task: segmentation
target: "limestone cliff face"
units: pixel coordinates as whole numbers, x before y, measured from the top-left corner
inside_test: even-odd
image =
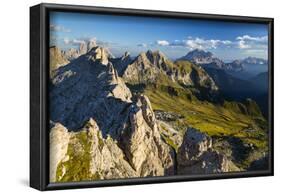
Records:
[[[64,55],[66,59],[69,59],[67,60],[71,61],[79,57],[80,55],[79,51],[78,50],[74,48],[71,48],[63,52]]]
[[[173,62],[166,57],[162,52],[158,51],[151,52],[150,50],[142,53],[135,58],[131,64],[128,64],[124,71],[121,71],[121,75],[125,81],[131,84],[143,84],[161,82],[166,81],[175,82],[181,85],[188,86],[192,86],[206,88],[210,90],[219,90],[212,78],[206,73],[204,69],[198,66],[187,61],[177,61]]]
[[[141,83],[154,82],[158,76],[160,72],[164,73],[165,74],[169,74],[172,70],[172,63],[164,54],[159,51],[152,52],[150,50],[146,52],[142,52],[139,56],[137,56],[131,64],[129,64],[122,75],[122,76],[126,82],[133,83]]]
[[[217,151],[214,150],[212,146],[212,140],[210,137],[194,128],[188,128],[184,136],[182,144],[179,148],[177,157],[178,167],[178,174],[206,174],[215,173],[228,172],[232,170],[239,170],[227,157]]]
[[[141,95],[136,98],[136,103],[131,106],[128,119],[130,125],[122,132],[121,136],[120,143],[123,148],[128,159],[133,168],[137,171],[140,176],[153,176],[174,175],[174,152],[161,138],[158,125],[156,121],[155,116],[151,107],[149,100],[146,96]]]
[[[67,159],[67,152],[70,136],[70,135],[65,127],[58,123],[56,124],[55,124],[50,132],[50,143],[49,141],[50,149],[50,181],[52,182],[56,181],[56,173],[59,163]]]
[[[110,137],[103,138],[102,134],[96,122],[91,118],[79,132],[68,132],[69,139],[67,146],[67,152],[64,152],[64,159],[59,161],[59,163],[57,166],[55,174],[51,175],[56,179],[51,179],[54,181],[62,181],[60,182],[71,181],[93,180],[108,179],[131,177],[135,177],[138,175],[125,159],[125,157],[122,150],[118,147],[117,142]],[[54,133],[54,138],[61,138],[62,133],[56,133],[57,128],[52,128],[50,133]],[[56,144],[56,142],[51,141],[51,145]]]
[[[61,49],[55,46],[51,47],[50,47],[49,51],[50,55],[50,76],[52,77],[54,73],[54,71],[58,69],[58,68],[63,66],[69,63],[68,59],[65,57]]]

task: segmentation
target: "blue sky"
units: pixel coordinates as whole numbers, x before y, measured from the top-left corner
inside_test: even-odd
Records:
[[[156,18],[124,16],[118,16],[91,14],[76,13],[52,12],[50,15],[50,45],[56,45],[65,50],[71,48],[78,48],[79,44],[94,38],[97,44],[108,48],[117,57],[122,55],[125,51],[129,51],[133,57],[141,52],[149,49],[154,50],[160,50],[173,60],[184,55],[188,52],[194,49],[200,49],[213,52],[216,56],[226,61],[236,59],[240,59],[249,56],[259,57],[267,59],[268,30],[267,25],[259,24],[221,22],[217,21]]]

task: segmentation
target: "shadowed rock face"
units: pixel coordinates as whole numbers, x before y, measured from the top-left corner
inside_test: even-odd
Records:
[[[91,51],[75,60],[66,66],[58,70],[52,81],[53,86],[51,87],[50,94],[50,116],[52,121],[61,123],[70,130],[76,131],[83,126],[85,122],[90,118],[94,118],[103,132],[112,131],[118,127],[118,125],[126,115],[124,112],[131,102],[131,93],[113,67],[112,63],[108,61],[108,54],[105,49],[98,47],[94,47]]]
[[[126,71],[127,66],[133,62],[133,59],[131,57],[129,52],[125,52],[123,56],[119,58],[112,58],[110,59],[114,65],[114,66],[118,73],[118,75],[122,77],[123,76],[125,69]]]

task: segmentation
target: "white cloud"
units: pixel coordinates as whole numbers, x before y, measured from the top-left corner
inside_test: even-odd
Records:
[[[64,44],[68,45],[68,43],[69,45],[71,41],[69,40],[71,39],[66,38],[63,39]]]
[[[71,39],[67,37],[66,37],[64,38],[63,39],[63,43],[66,45],[71,47],[72,46],[80,46],[82,44],[90,42],[95,42],[97,45],[105,47],[108,47],[116,45],[118,43],[104,41],[100,40],[96,40],[98,39],[95,37],[83,37]]]
[[[87,43],[85,42],[87,41],[78,39],[73,39],[72,42],[72,44],[78,44],[79,45],[83,43]]]
[[[96,42],[97,40],[97,38],[95,37],[89,38],[89,41],[92,42]]]
[[[257,37],[246,35],[242,35],[244,36],[239,36],[236,38],[237,42],[238,48],[243,49],[267,49],[268,37],[269,36],[263,36]]]
[[[188,37],[188,39],[186,40],[176,40],[174,41],[169,45],[174,46],[181,46],[189,48],[191,50],[196,49],[200,49],[204,50],[209,49],[215,49],[219,47],[220,46],[227,45],[231,45],[232,43],[232,41],[228,40],[208,39],[205,39],[197,37],[196,38]]]
[[[64,44],[67,45],[72,45],[77,46],[77,45],[79,46],[80,44],[90,42],[90,41],[97,42],[97,38],[96,40],[96,37],[89,37],[91,38],[87,37],[83,38],[78,38],[70,39],[67,37],[66,36],[63,40]],[[102,41],[98,41],[100,44],[101,42]]]
[[[254,37],[247,35],[242,35],[244,36],[239,36],[235,39],[240,40],[247,40],[261,42],[267,42],[268,38],[267,36],[255,37]]]
[[[243,49],[248,49],[252,47],[248,44],[245,44],[247,43],[243,40],[239,40],[241,41],[238,41],[238,48]]]
[[[166,40],[157,40],[156,43],[157,45],[164,46],[168,46],[171,44]]]
[[[65,27],[60,25],[50,24],[50,31],[61,32],[71,32],[71,30],[67,28],[65,28]]]

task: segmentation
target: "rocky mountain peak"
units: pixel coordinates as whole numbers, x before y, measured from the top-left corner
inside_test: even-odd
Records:
[[[113,58],[110,59],[114,65],[114,66],[117,71],[119,76],[123,76],[124,72],[127,67],[132,61],[132,59],[129,52],[126,51],[123,56],[119,57],[121,58],[117,58],[113,59]]]
[[[108,59],[109,54],[106,49],[99,47],[94,47],[91,51],[75,60],[60,70],[52,80],[53,86],[50,92],[51,103],[50,108],[52,121],[61,123],[69,129],[75,131],[79,129],[89,118],[93,118],[99,125],[103,132],[117,129],[119,127],[113,125],[114,122],[119,123],[125,113],[121,113],[128,105],[131,101],[132,94],[118,74],[113,65]],[[74,110],[73,108],[73,104],[80,104]]]
[[[95,39],[90,39],[88,43],[87,44],[87,52],[89,52],[92,48],[97,47],[97,44]]]
[[[159,51],[154,51],[148,50],[147,52],[143,52],[138,55],[131,63],[127,65],[122,74],[121,74],[125,81],[129,82],[138,83],[145,83],[150,82],[155,80],[159,74],[160,73],[167,74],[167,73],[172,71],[172,63],[164,54]]]
[[[228,68],[223,61],[216,57],[211,52],[197,49],[196,49],[192,51],[191,51],[184,56],[179,59],[182,60],[186,60],[201,66],[203,67],[220,69],[227,68]]]
[[[148,51],[140,53],[137,57],[136,59],[137,59],[139,63],[144,63],[146,65],[157,65],[157,64],[165,62],[167,60],[168,60],[166,56],[161,52],[157,50],[156,51],[148,50]]]
[[[71,48],[65,51],[64,52],[64,56],[70,61],[75,59],[79,57],[80,55],[78,50],[74,48]]]
[[[126,51],[123,56],[123,58],[129,57],[130,55],[131,54],[127,51]]]
[[[209,63],[214,56],[213,55],[211,52],[209,52],[202,50],[196,49],[194,50],[189,52],[183,57],[180,59],[188,60],[194,62],[198,64],[207,63]]]
[[[64,56],[64,54],[62,50],[56,46],[53,46],[49,48],[50,60],[50,73],[51,77],[53,76],[54,72],[55,71],[59,68],[69,63],[68,59]]]
[[[94,47],[86,54],[88,58],[89,57],[93,62],[98,61],[102,64],[107,65],[109,61],[110,54],[107,49],[106,49],[102,47],[97,46],[95,47]]]
[[[89,39],[91,40],[81,42],[79,48],[79,54],[81,55],[85,54],[91,50],[93,49],[91,48],[97,47],[96,40],[94,39]]]
[[[80,42],[79,51],[80,56],[81,55],[86,54],[88,49],[87,48],[87,43],[86,42],[82,42],[81,44]]]

